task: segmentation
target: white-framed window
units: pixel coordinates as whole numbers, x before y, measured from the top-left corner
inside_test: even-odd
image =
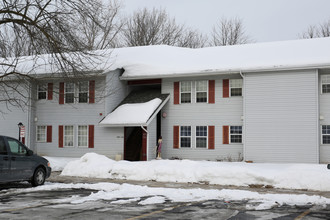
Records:
[[[74,126],[72,125],[68,125],[64,126],[64,146],[67,147],[73,147],[74,145]]]
[[[322,125],[322,144],[330,144],[330,125]]]
[[[47,84],[39,84],[38,87],[38,100],[46,99],[47,97]]]
[[[207,103],[208,99],[207,96],[208,98],[208,81],[206,80],[202,80],[204,81],[196,81],[195,86],[196,84],[196,102],[199,103]]]
[[[243,80],[241,79],[231,79],[229,80],[230,90],[230,96],[242,96],[242,90]]]
[[[65,103],[74,103],[74,87],[75,89],[74,83],[70,82],[71,83],[65,83]]]
[[[181,126],[180,129],[180,147],[183,148],[191,148],[191,126]]]
[[[229,132],[230,138],[230,143],[242,143],[242,126],[230,126],[230,134]]]
[[[88,147],[88,126],[86,125],[79,125],[78,128],[78,147]]]
[[[46,135],[47,130],[47,126],[41,125],[39,126],[37,126],[36,139],[37,142],[46,142],[46,138],[47,134]]]
[[[322,90],[322,94],[325,93],[330,93],[330,75],[322,75],[321,78]]]
[[[191,94],[192,86],[192,82],[188,81],[186,82],[181,82],[180,85],[180,97],[181,103],[191,103]]]
[[[208,127],[206,126],[196,126],[196,148],[207,148],[207,143],[208,131]]]
[[[78,102],[81,103],[87,103],[88,101],[89,84],[88,80],[83,82],[79,82],[78,87],[79,91]]]

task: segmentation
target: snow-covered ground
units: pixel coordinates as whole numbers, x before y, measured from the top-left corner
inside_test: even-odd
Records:
[[[271,164],[259,163],[227,162],[196,161],[186,160],[155,160],[143,162],[115,161],[104,156],[94,153],[87,153],[82,157],[75,160],[72,159],[66,160],[62,158],[46,157],[50,162],[52,167],[54,163],[57,170],[61,167],[65,167],[60,175],[73,176],[90,177],[149,181],[172,182],[178,182],[183,183],[187,182],[239,186],[258,185],[271,186],[276,188],[293,189],[302,189],[324,191],[330,191],[330,172],[324,164]]]

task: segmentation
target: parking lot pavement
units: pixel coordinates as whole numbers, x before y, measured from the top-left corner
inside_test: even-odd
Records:
[[[330,199],[330,191],[318,191],[302,190],[284,189],[280,189],[272,188],[268,186],[266,187],[257,185],[253,185],[246,187],[229,186],[217,185],[206,184],[200,183],[180,183],[166,182],[144,181],[122,180],[114,179],[96,178],[65,176],[60,175],[61,172],[52,172],[51,178],[47,179],[48,182],[67,183],[90,183],[107,182],[121,184],[125,183],[139,185],[143,185],[151,187],[179,188],[186,189],[192,188],[211,189],[219,189],[217,190],[226,189],[231,189],[246,190],[260,193],[291,194],[297,194],[316,195],[325,197]]]

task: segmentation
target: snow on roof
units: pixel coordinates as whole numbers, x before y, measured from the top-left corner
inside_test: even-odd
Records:
[[[148,120],[162,102],[162,100],[158,98],[156,98],[144,103],[126,104],[124,104],[120,106],[112,112],[105,117],[99,124],[101,125],[110,126],[129,126],[136,125],[134,126],[146,125]]]
[[[191,75],[216,74],[225,74],[243,72],[264,71],[294,69],[315,68],[330,68],[330,37],[325,38],[303,39],[297,40],[261,43],[227,46],[211,47],[195,49],[161,45],[120,48],[107,50],[93,51],[92,54],[99,54],[100,56],[89,59],[86,57],[82,57],[82,61],[87,63],[87,66],[92,70],[105,72],[122,68],[125,70],[121,79],[142,79],[153,78],[176,77]],[[37,60],[35,57],[21,57],[16,70],[28,74],[44,74],[61,71],[51,63],[51,55],[40,55]],[[8,67],[0,65],[0,74]],[[5,60],[1,59],[0,63],[10,63],[10,59]]]
[[[154,46],[135,47],[115,49],[112,55],[115,59],[112,68],[125,68],[122,79],[133,79],[170,77],[199,74],[222,73],[230,73],[242,71],[244,72],[278,70],[297,68],[313,68],[330,67],[330,38],[306,39],[299,40],[261,43],[239,45],[202,48],[198,49],[182,48],[162,45]]]

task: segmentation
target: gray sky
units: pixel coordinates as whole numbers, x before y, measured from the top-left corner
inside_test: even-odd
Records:
[[[124,7],[124,13],[128,14],[137,9],[146,7],[151,8],[155,7],[157,8],[161,7],[167,10],[170,15],[176,18],[178,23],[184,23],[188,26],[196,28],[205,33],[209,33],[216,22],[223,17],[229,18],[238,17],[242,19],[247,34],[256,42],[275,41],[298,39],[301,32],[307,29],[309,25],[320,23],[330,19],[330,0],[122,0]]]

